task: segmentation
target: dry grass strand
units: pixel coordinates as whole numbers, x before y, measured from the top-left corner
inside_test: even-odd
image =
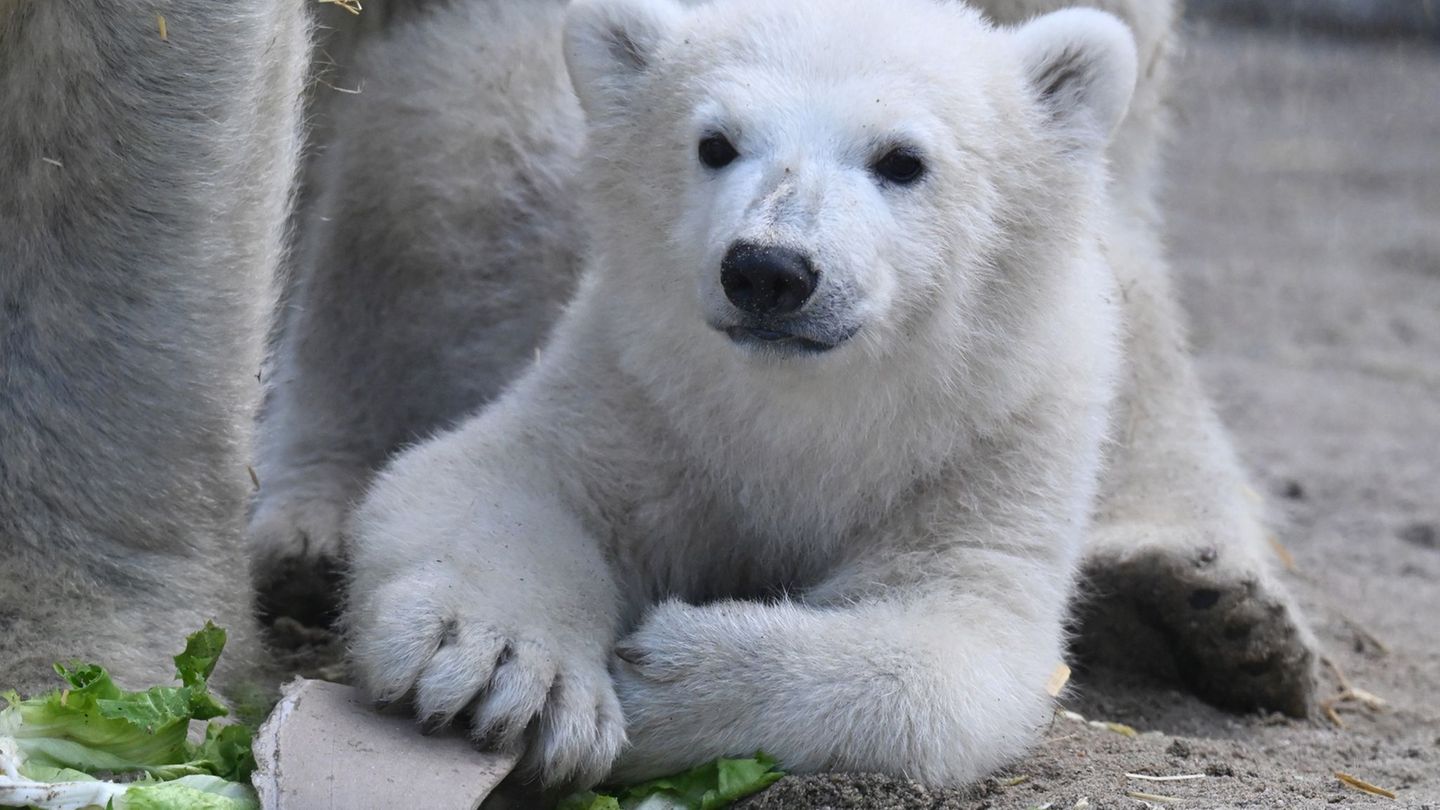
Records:
[[[1397,799],[1397,794],[1387,789],[1380,787],[1347,773],[1340,771],[1334,771],[1335,777],[1343,784],[1353,789],[1369,794],[1386,798],[1393,800]]]

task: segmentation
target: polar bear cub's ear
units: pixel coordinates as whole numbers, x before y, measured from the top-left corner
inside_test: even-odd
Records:
[[[1137,78],[1137,51],[1132,33],[1124,23],[1110,14],[1092,9],[1072,8],[1043,15],[1016,29],[1015,35],[1024,68],[1040,102],[1063,133],[1081,144],[1097,147],[1105,146],[1125,114],[1134,91]]]
[[[621,109],[638,79],[650,68],[656,51],[680,20],[684,12],[676,0],[576,0],[567,13],[564,35],[564,53],[572,84],[587,115],[601,117]]]

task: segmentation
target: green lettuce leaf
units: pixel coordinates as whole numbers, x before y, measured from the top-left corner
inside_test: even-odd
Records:
[[[54,782],[16,779],[0,774],[0,806],[38,808],[42,810],[70,810],[96,808],[108,810],[259,810],[258,799],[249,786],[206,775],[192,775],[169,781],[146,781],[123,783],[100,781],[88,778]]]
[[[204,692],[209,678],[212,674],[224,649],[227,639],[226,631],[207,621],[205,627],[188,637],[185,649],[173,658],[177,673],[177,679],[182,681],[183,686]]]
[[[593,791],[586,791],[572,794],[563,799],[557,806],[557,810],[621,810],[621,806],[617,798],[613,796],[599,794]]]
[[[776,768],[777,761],[760,751],[751,759],[719,759],[682,773],[604,792],[586,792],[570,795],[560,803],[559,810],[719,810],[740,799],[760,791],[785,775]]]
[[[126,716],[142,712],[132,711],[126,693],[119,689],[101,667],[86,664],[72,671],[57,665],[57,671],[71,686],[38,698],[22,700],[12,692],[1,696],[10,705],[0,713],[12,718],[8,735],[15,739],[27,765],[88,771],[130,772],[143,770],[152,765],[184,761],[188,752],[186,740],[189,719],[160,722],[162,711],[157,707],[146,721]]]
[[[196,751],[187,743],[188,722],[224,716],[227,710],[208,690],[207,681],[225,644],[226,631],[207,622],[206,627],[189,637],[185,650],[174,658],[177,679],[185,685],[177,687],[158,686],[138,693],[118,688],[104,668],[95,664],[55,665],[56,671],[68,686],[37,698],[22,700],[13,692],[0,695],[8,705],[0,714],[10,715],[0,732],[15,739],[26,768],[65,768],[84,772],[145,773],[165,779],[189,774],[218,773],[249,775],[244,761],[234,750],[239,732],[218,732]],[[198,752],[201,762],[192,763]]]
[[[259,803],[253,791],[246,785],[226,780],[215,776],[197,775],[164,782],[130,784],[122,797],[113,803],[114,810],[259,810]]]
[[[192,752],[192,763],[206,772],[231,781],[248,783],[256,764],[252,748],[253,733],[250,728],[240,725],[223,725],[212,723],[207,726],[204,741]]]

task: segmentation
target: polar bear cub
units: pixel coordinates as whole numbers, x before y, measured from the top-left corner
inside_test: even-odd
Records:
[[[379,478],[355,518],[349,628],[358,675],[379,702],[410,696],[425,723],[467,722],[480,742],[525,751],[526,763],[547,782],[649,778],[719,756],[769,751],[790,770],[844,769],[902,774],[935,786],[969,781],[1021,753],[1050,715],[1045,683],[1063,655],[1062,623],[1097,490],[1120,350],[1113,274],[1100,251],[1107,232],[1104,150],[1136,84],[1135,44],[1121,22],[1099,11],[1061,10],[1014,29],[995,28],[970,8],[931,0],[738,0],[690,8],[672,0],[584,0],[565,18],[565,58],[590,131],[583,162],[590,241],[582,286],[543,353],[503,396],[465,425],[403,453]]]

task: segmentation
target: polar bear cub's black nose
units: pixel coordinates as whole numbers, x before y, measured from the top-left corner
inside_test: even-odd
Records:
[[[743,241],[734,243],[727,252],[722,262],[721,283],[728,299],[740,310],[755,315],[781,315],[797,311],[814,292],[819,277],[808,256],[794,249],[770,245],[762,245]]]

